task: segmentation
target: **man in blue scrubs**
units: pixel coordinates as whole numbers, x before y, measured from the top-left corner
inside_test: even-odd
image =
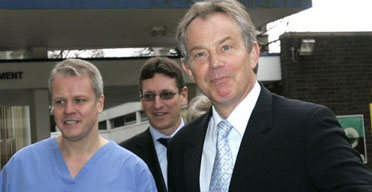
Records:
[[[112,141],[108,141],[100,136],[98,132],[98,114],[102,112],[104,103],[103,82],[100,72],[93,64],[79,59],[69,59],[57,64],[51,72],[49,80],[49,90],[56,124],[61,132],[60,136],[43,140],[22,149],[13,156],[0,172],[0,188],[2,192],[25,191],[62,191],[136,191],[156,191],[155,182],[146,164],[139,158]]]

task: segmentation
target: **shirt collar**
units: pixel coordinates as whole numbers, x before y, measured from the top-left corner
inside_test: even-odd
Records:
[[[232,112],[228,117],[227,119],[237,132],[238,132],[242,137],[244,133],[251,115],[259,96],[261,89],[261,87],[257,81],[256,81],[253,88],[252,89],[244,99],[238,105]],[[222,120],[223,120],[219,114],[217,112],[213,106],[212,108],[212,117],[216,125]]]
[[[181,122],[180,124],[174,133],[169,136],[166,136],[161,133],[156,129],[150,125],[150,130],[152,137],[154,141],[154,142],[158,140],[156,139],[163,138],[172,138],[180,129],[181,128],[184,126],[184,122],[183,118],[181,118]]]

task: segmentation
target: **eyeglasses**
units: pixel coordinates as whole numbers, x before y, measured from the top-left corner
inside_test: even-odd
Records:
[[[173,98],[175,98],[173,97],[177,94],[176,92],[164,91],[159,94],[151,93],[140,94],[140,98],[144,101],[148,102],[150,101],[154,101],[156,96],[159,95],[160,99],[165,100],[169,100]]]

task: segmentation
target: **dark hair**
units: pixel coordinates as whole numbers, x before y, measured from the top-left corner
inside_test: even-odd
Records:
[[[179,91],[180,93],[185,85],[181,68],[177,62],[169,58],[163,57],[155,57],[150,59],[145,62],[141,69],[139,81],[140,87],[140,93],[142,93],[142,81],[144,80],[153,78],[155,74],[162,74],[167,76],[176,80],[176,84]]]

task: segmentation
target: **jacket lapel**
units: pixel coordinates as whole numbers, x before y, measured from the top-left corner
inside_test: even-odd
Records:
[[[185,164],[185,169],[184,167],[185,174],[188,177],[185,182],[188,188],[189,189],[185,191],[191,191],[195,192],[200,191],[200,170],[202,154],[205,136],[207,131],[209,120],[212,114],[211,107],[210,110],[200,118],[202,120],[195,123],[196,126],[193,127],[192,135],[186,144],[184,160]]]
[[[250,182],[254,176],[255,170],[264,154],[266,146],[269,142],[269,138],[265,135],[272,128],[272,94],[265,88],[262,85],[260,95],[249,120],[247,127],[243,136],[235,164],[233,173],[230,185],[230,191],[246,191],[250,185],[249,181]]]
[[[142,155],[143,159],[146,163],[153,174],[154,178],[155,179],[158,186],[159,192],[162,191],[166,192],[166,188],[164,180],[162,174],[159,162],[157,156],[157,155],[151,133],[149,129],[148,129],[144,132],[143,137],[143,139],[139,139],[136,144],[137,148],[141,151],[142,151]]]

